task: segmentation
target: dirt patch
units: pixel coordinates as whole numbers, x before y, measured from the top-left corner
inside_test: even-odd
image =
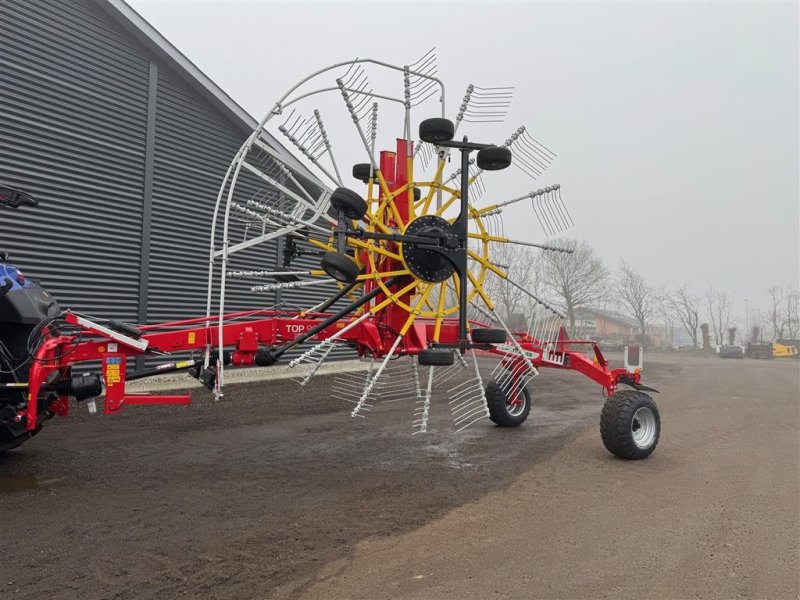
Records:
[[[439,520],[452,510],[510,487],[520,476],[546,461],[593,429],[592,458],[606,457],[595,429],[602,403],[600,388],[576,374],[546,371],[530,385],[536,401],[528,423],[519,429],[503,430],[483,421],[462,433],[455,433],[443,399],[435,402],[430,433],[412,437],[412,407],[405,402],[378,406],[365,420],[349,418],[350,406],[329,397],[330,379],[322,376],[304,388],[287,381],[242,384],[230,387],[223,403],[201,394],[190,408],[135,407],[113,417],[78,415],[48,424],[47,429],[20,449],[0,457],[0,480],[19,484],[0,489],[0,506],[4,515],[2,592],[21,598],[160,598],[182,595],[211,598],[267,597],[276,593],[298,597],[342,559],[356,555],[357,546],[366,540],[392,539]],[[647,366],[647,383],[666,388],[693,366],[661,359]],[[327,598],[353,595],[349,591],[327,591]]]

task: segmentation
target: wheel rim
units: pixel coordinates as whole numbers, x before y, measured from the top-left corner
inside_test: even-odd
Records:
[[[524,393],[518,392],[515,396],[515,398],[509,399],[506,404],[507,410],[510,416],[516,417],[521,415],[524,411],[526,404],[526,399]]]
[[[640,407],[634,414],[631,425],[631,431],[633,440],[637,447],[644,449],[649,448],[653,443],[655,439],[657,431],[657,423],[655,415],[649,407]]]

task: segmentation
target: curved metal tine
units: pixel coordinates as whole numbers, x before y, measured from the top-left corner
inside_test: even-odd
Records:
[[[457,362],[452,365],[442,369],[437,369],[434,380],[434,384],[437,386],[441,385],[460,373],[464,370],[465,366],[459,362]]]
[[[371,110],[369,106],[373,96],[371,95],[372,89],[371,90],[360,93],[361,95],[357,94],[358,98],[353,104],[353,109],[356,116],[359,121],[363,120],[366,116],[370,114]]]
[[[527,162],[527,165],[539,175],[550,166],[552,162],[552,158],[539,154],[534,153],[532,146],[526,143],[528,136],[523,135],[518,139],[518,143],[516,147],[517,153],[525,157]]]
[[[483,87],[475,85],[473,88],[477,90],[481,93],[487,93],[491,94],[495,93],[500,94],[509,94],[513,96],[514,90],[517,88],[514,86],[503,86]]]
[[[464,121],[472,123],[491,123],[502,122],[507,115],[513,97],[512,88],[484,88],[470,84],[467,89],[459,115]]]
[[[489,416],[483,381],[481,377],[476,352],[469,352],[471,356],[475,375],[464,384],[451,390],[451,410],[455,425],[460,427],[456,430],[459,432],[480,420]],[[455,394],[452,390],[458,390]]]
[[[357,97],[354,103],[358,110],[360,111],[364,104],[372,101],[373,97],[372,95],[373,91],[368,80],[364,74],[364,78],[348,87],[348,91]]]
[[[552,224],[552,235],[556,234],[563,230],[563,229],[560,225],[558,216],[557,216],[549,202],[549,194],[546,194],[540,197],[541,203],[549,217]]]
[[[409,84],[408,86],[410,94],[419,93],[420,89],[428,86],[433,81],[428,77],[435,77],[437,74],[437,69],[434,65],[426,70],[417,70],[417,72],[409,75]]]
[[[519,128],[516,136],[520,143],[522,145],[527,148],[530,153],[540,159],[542,165],[549,165],[556,156],[555,154],[531,136],[524,126]]]
[[[556,158],[556,154],[543,145],[525,130],[520,137],[525,144],[529,146],[532,150],[544,158],[549,163]]]
[[[558,217],[559,225],[559,232],[562,232],[570,227],[569,222],[561,209],[561,207],[557,201],[554,189],[546,194],[547,203],[551,208],[552,212]]]
[[[428,372],[427,383],[421,399],[417,401],[414,412],[414,420],[412,426],[415,430],[413,435],[426,432],[430,413],[430,406],[434,376],[434,366],[430,366]]]
[[[563,209],[564,214],[567,220],[568,220],[569,226],[574,226],[574,222],[569,211],[566,206],[561,196],[560,186],[553,191],[557,197],[557,202]]]
[[[414,154],[415,159],[419,156],[422,168],[426,169],[433,155],[433,151],[431,145],[421,141],[417,141],[415,149]]]
[[[370,358],[368,367],[364,373],[360,372],[342,373],[338,374],[334,379],[331,389],[331,395],[338,399],[355,404],[370,380],[374,369],[375,359]]]
[[[333,349],[334,344],[330,344],[330,345],[308,356],[303,362],[305,364],[310,368],[302,375],[293,379],[301,385],[304,386],[312,379],[321,365],[325,360]]]
[[[409,75],[412,80],[409,86],[414,86],[418,81],[428,80],[429,77],[435,77],[438,72],[435,55],[432,55],[419,64],[412,65],[408,66],[410,71]]]
[[[511,148],[515,159],[511,162],[532,178],[537,179],[542,174],[544,169],[537,165],[536,161],[532,159],[524,147],[517,143],[511,145]]]
[[[553,235],[552,227],[548,219],[547,215],[540,206],[541,202],[541,196],[537,196],[531,199],[532,206],[535,213],[546,236],[549,237]]]
[[[315,126],[316,124],[314,120],[310,118],[304,118],[302,126],[298,132],[294,136],[303,144],[309,137],[315,133],[316,128]]]
[[[462,171],[461,168],[457,168],[446,180],[443,181],[445,184],[459,177]],[[468,164],[472,167],[475,163],[475,158],[469,158]]]
[[[339,79],[341,79],[345,87],[351,87],[351,82],[358,80],[363,72],[363,68],[361,64],[355,63],[351,63],[344,75],[340,76]]]
[[[272,278],[277,276],[294,275],[298,276],[302,275],[309,276],[312,271],[302,271],[298,270],[292,271],[256,270],[241,270],[239,271],[228,271],[226,274],[227,277],[233,279],[249,279]]]
[[[420,59],[408,66],[414,76],[413,72],[429,74],[427,70],[431,69],[436,70],[436,65],[437,57],[435,53],[435,48],[433,48]]]
[[[469,105],[476,108],[494,108],[501,109],[510,107],[512,101],[507,100],[484,98],[477,97],[477,94],[473,94]]]
[[[299,121],[302,120],[302,116],[293,108],[279,128],[283,133],[292,132]]]
[[[537,197],[531,197],[531,208],[538,221],[543,232],[547,235],[544,223],[539,213],[538,209],[536,205]]]
[[[431,85],[435,85],[434,81],[429,79],[425,79],[421,77],[417,77],[415,80],[409,83],[409,91],[412,98],[417,97],[427,92],[427,90]]]
[[[543,170],[538,167],[535,162],[531,160],[525,149],[518,144],[513,144],[509,146],[512,150],[514,158],[512,164],[516,166],[528,175],[535,180],[542,174]]]
[[[353,70],[361,68],[361,66],[358,62],[358,57],[352,62],[348,63],[348,67],[344,74],[339,77],[343,80],[347,80]]]
[[[412,102],[412,106],[418,106],[436,95],[438,91],[438,89],[435,85],[428,94],[423,97]]]
[[[352,417],[364,416],[359,414],[362,410],[368,410],[367,400],[371,391],[386,368],[387,364],[394,354],[395,351],[402,340],[402,336],[398,335],[375,374],[367,385],[362,395],[359,399],[355,407],[351,413]]]
[[[471,118],[462,117],[462,122],[473,123],[501,123],[505,120],[504,116],[496,116],[486,117],[482,116],[474,118],[470,117]]]
[[[431,55],[435,56],[436,47],[434,46],[429,50],[421,57],[414,62],[409,65],[410,69],[415,67],[425,60]]]

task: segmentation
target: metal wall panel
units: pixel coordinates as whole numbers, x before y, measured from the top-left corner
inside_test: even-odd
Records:
[[[12,260],[31,276],[36,277],[65,305],[93,314],[136,320],[141,246],[141,210],[149,60],[144,50],[92,5],[82,2],[3,0],[0,4],[0,181],[33,192],[41,201],[40,207],[3,211],[4,234],[0,246],[11,253]]]
[[[207,273],[211,225],[214,206],[220,185],[230,162],[247,135],[234,127],[215,109],[200,99],[186,83],[167,68],[161,67],[158,76],[153,182],[153,216],[151,222],[151,254],[147,321],[154,322],[204,315],[206,307]],[[257,247],[237,255],[235,267],[245,269],[269,269],[276,264],[275,245]],[[239,281],[229,284],[226,310],[251,309],[255,300],[246,283]],[[255,183],[243,180],[242,194],[255,193],[257,188]],[[262,298],[266,305],[274,305],[274,298]]]
[[[36,209],[3,210],[4,233],[0,249],[10,251],[13,262],[30,276],[38,278],[66,307],[97,316],[152,323],[198,316],[205,312],[209,236],[214,203],[227,166],[248,133],[244,124],[219,108],[167,64],[92,0],[1,0],[0,5],[0,182],[32,192],[42,201]],[[275,306],[277,294],[254,295],[248,289],[258,281],[229,281],[226,311]],[[278,243],[250,248],[232,257],[231,269],[272,269],[277,263]],[[286,305],[309,308],[334,292],[331,287],[284,292]],[[245,173],[236,188],[240,201],[258,194],[262,183]],[[232,230],[233,243],[261,233],[239,222]],[[318,259],[301,261],[316,269]]]

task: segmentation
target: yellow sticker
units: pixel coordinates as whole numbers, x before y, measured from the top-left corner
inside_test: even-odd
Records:
[[[336,323],[336,327],[339,328],[343,328],[345,327],[345,323],[341,321],[340,321]]]
[[[196,340],[196,332],[189,332],[188,335],[188,344],[194,344]]]
[[[104,353],[105,351],[105,346],[100,345],[100,346],[97,347],[97,352],[100,353]]]
[[[106,372],[106,386],[112,385],[116,383],[120,383],[121,379],[120,374],[120,366],[117,364],[108,364]]]

